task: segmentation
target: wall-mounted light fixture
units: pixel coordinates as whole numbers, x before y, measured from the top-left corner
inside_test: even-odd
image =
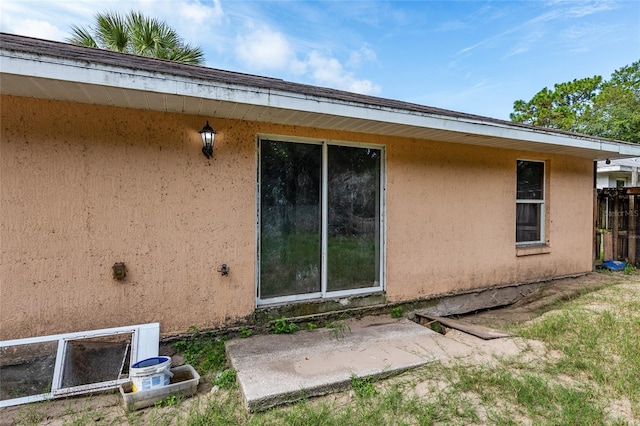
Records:
[[[216,133],[214,129],[210,127],[207,119],[206,124],[199,133],[201,134],[202,140],[203,145],[202,152],[208,159],[212,157],[213,153],[214,141]]]

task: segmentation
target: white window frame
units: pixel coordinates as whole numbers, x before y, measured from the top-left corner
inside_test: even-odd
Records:
[[[258,134],[257,139],[257,152],[256,201],[257,205],[256,228],[257,247],[256,256],[256,305],[261,306],[320,299],[336,298],[381,292],[385,290],[386,256],[386,213],[385,209],[386,179],[386,149],[384,145],[360,143],[336,140],[293,137],[271,134]],[[260,218],[261,212],[260,179],[261,173],[260,144],[262,140],[322,145],[321,200],[321,263],[320,267],[321,279],[321,290],[317,292],[276,297],[260,298]],[[380,257],[379,261],[380,269],[380,280],[377,286],[364,288],[335,291],[328,291],[327,272],[327,248],[328,186],[328,149],[329,145],[376,149],[381,151],[380,168],[380,198],[379,202],[380,216]]]
[[[542,180],[542,200],[528,199],[518,199],[517,196],[517,166],[516,169],[516,206],[519,204],[540,204],[540,239],[535,241],[528,241],[520,242],[516,241],[516,246],[520,247],[545,244],[546,205],[546,179],[547,165],[544,160],[535,160],[518,158],[516,161],[516,166],[519,161],[531,162],[532,163],[542,163],[543,167]],[[516,228],[517,226],[517,217],[516,219]],[[516,233],[516,239],[517,237],[517,231]]]
[[[45,393],[4,400],[0,400],[0,408],[57,398],[117,388],[119,385],[131,381],[128,376],[109,381],[63,388],[63,383],[65,359],[69,342],[93,338],[117,335],[131,334],[130,361],[129,367],[141,360],[158,356],[159,333],[160,327],[159,323],[150,323],[148,324],[136,325],[96,330],[36,337],[4,341],[0,341],[0,349],[16,346],[52,342],[57,342],[57,351],[50,391]]]

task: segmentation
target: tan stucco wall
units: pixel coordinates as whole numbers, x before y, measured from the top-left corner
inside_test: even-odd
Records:
[[[261,133],[384,144],[387,151],[387,260],[387,295],[394,301],[587,271],[591,269],[592,162],[588,160],[493,149],[210,118],[5,96],[1,97],[0,196],[0,339],[5,339],[160,321],[162,334],[184,332],[191,324],[203,328],[216,327],[252,313],[255,307],[256,187],[256,134]],[[515,163],[517,158],[547,160],[547,233],[551,253],[517,258],[515,247]],[[208,161],[200,152],[199,130],[206,119],[219,131],[213,160]],[[124,281],[113,280],[110,267],[119,260],[127,263],[128,275]],[[232,272],[225,278],[215,271],[224,262]]]
[[[441,294],[495,285],[503,285],[590,271],[592,267],[592,161],[563,156],[439,143],[415,142],[388,144],[387,159],[389,165],[387,191],[387,289],[389,300],[396,301],[426,295]],[[546,238],[549,253],[524,256],[516,256],[515,235],[516,159],[541,160],[546,161]]]

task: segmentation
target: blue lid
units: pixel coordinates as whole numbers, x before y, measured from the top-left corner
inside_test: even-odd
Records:
[[[163,356],[161,357],[154,357],[143,360],[136,363],[132,365],[132,368],[141,368],[153,366],[161,364],[171,359],[168,357]]]
[[[614,260],[610,260],[603,263],[603,267],[604,267],[612,271],[621,271],[625,269],[626,265],[626,263],[621,261]]]

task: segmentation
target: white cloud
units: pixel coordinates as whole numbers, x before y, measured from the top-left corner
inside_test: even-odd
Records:
[[[352,51],[346,64],[352,68],[357,68],[361,66],[363,62],[375,62],[377,58],[375,51],[366,45],[357,50],[359,51]]]
[[[218,22],[223,18],[224,14],[219,0],[213,0],[213,6],[208,6],[198,2],[194,3],[187,3],[180,6],[178,12],[181,18],[199,27],[210,25],[214,22]]]
[[[0,3],[0,31],[32,37],[53,40],[62,41],[69,36],[68,26],[65,19],[69,18],[61,12],[48,10],[45,8],[33,8],[34,3],[5,0]]]
[[[236,54],[238,59],[243,63],[252,68],[261,69],[272,69],[280,70],[288,68],[295,60],[295,55],[293,49],[288,41],[282,33],[264,27],[255,29],[251,32],[237,38]]]
[[[586,2],[581,4],[578,6],[569,8],[566,13],[570,17],[574,17],[578,18],[590,15],[597,13],[612,10],[616,8],[613,2],[605,0],[605,1]]]
[[[534,30],[528,33],[524,34],[522,39],[504,56],[507,58],[523,54],[531,50],[546,34],[545,30],[539,29],[541,30]]]
[[[316,50],[311,50],[302,61],[297,56],[294,46],[283,33],[264,26],[256,28],[251,22],[243,35],[237,37],[236,54],[237,59],[252,71],[259,72],[265,70],[280,71],[304,78],[309,78],[316,84],[363,94],[375,94],[380,92],[381,88],[369,80],[356,78],[353,72],[347,71],[339,60],[334,57],[325,55]],[[347,63],[355,68],[365,61],[374,61],[376,57],[375,52],[366,45],[357,51],[352,52]]]
[[[344,79],[340,76],[344,73],[342,66],[335,58],[326,57],[317,51],[313,51],[308,55],[307,62],[310,68],[313,78],[319,82],[333,86],[339,83]]]
[[[334,58],[323,56],[319,51],[311,51],[308,56],[306,62],[308,64],[311,75],[317,84],[329,86],[330,87],[362,94],[378,94],[381,90],[380,86],[375,84],[369,80],[363,79],[357,79],[352,72],[346,71],[342,66],[339,61]]]
[[[28,19],[19,19],[13,19],[8,22],[3,22],[2,31],[15,34],[44,39],[62,41],[66,39],[69,35],[69,32],[61,29],[44,20]]]
[[[349,91],[360,94],[369,95],[378,95],[381,91],[381,87],[373,83],[372,81],[364,79],[365,80],[356,80],[352,81],[348,89]]]
[[[297,59],[293,59],[290,63],[288,67],[288,71],[297,76],[301,76],[306,74],[307,73],[309,68],[307,63],[305,61],[301,61]]]
[[[570,3],[563,1],[552,1],[545,4],[548,10],[523,22],[519,23],[506,30],[488,37],[474,44],[459,51],[458,55],[469,52],[481,46],[489,44],[508,37],[513,39],[513,34],[522,34],[523,39],[517,46],[513,47],[506,57],[517,55],[529,51],[535,42],[543,37],[548,33],[552,31],[547,29],[557,21],[583,17],[611,10],[615,8],[614,2],[607,0],[597,0],[595,1],[588,1],[575,3]]]
[[[566,28],[558,34],[558,46],[563,50],[570,52],[586,52],[602,45],[606,42],[610,42],[615,39],[616,35],[619,31],[615,24],[610,25],[590,24],[584,25],[574,25]]]

